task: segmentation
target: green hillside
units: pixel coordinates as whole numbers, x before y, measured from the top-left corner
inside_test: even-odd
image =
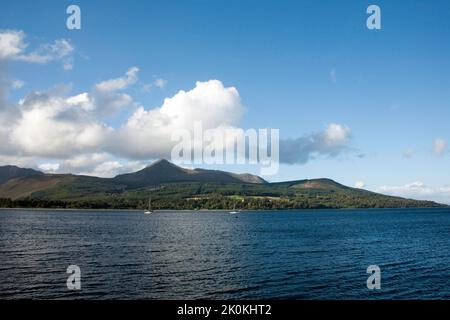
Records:
[[[273,183],[269,183],[256,176],[248,175],[238,175],[221,171],[196,169],[192,170],[184,169],[162,160],[140,171],[108,179],[93,177],[69,175],[35,174],[30,176],[14,178],[0,185],[0,207],[42,207],[144,209],[151,195],[154,209],[231,209],[235,204],[238,209],[297,209],[320,208],[389,208],[412,207],[438,207],[443,205],[428,201],[420,201],[382,195],[364,190],[347,187],[329,179],[315,179]]]

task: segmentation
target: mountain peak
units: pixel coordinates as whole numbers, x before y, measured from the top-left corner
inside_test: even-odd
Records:
[[[146,167],[162,166],[164,166],[179,167],[177,166],[168,160],[163,158],[160,158],[152,163],[148,166]]]
[[[148,165],[148,166],[141,170],[141,172],[162,172],[166,174],[173,171],[177,172],[181,171],[185,171],[185,169],[176,165],[168,160],[161,158]]]
[[[153,165],[161,163],[171,163],[170,161],[164,158],[161,158],[157,160],[152,163],[151,165]]]
[[[137,172],[120,175],[114,178],[117,181],[135,187],[143,187],[162,183],[181,182],[206,182],[233,183],[266,183],[262,178],[248,174],[235,174],[223,171],[202,169],[189,169],[178,166],[165,159],[159,159],[143,169]]]
[[[42,174],[42,172],[34,170],[34,169],[21,168],[13,165],[8,165],[4,166],[0,166],[0,184],[13,179],[23,177],[39,174]]]

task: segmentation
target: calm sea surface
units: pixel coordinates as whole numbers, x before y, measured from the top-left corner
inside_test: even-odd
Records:
[[[32,298],[39,299],[312,299],[450,299],[450,209],[389,210],[338,210],[255,212],[244,212],[234,216],[224,212],[158,212],[149,216],[139,212],[111,211],[56,211],[0,210],[0,299]],[[68,291],[66,284],[68,266],[74,264],[81,268],[81,291]],[[381,269],[381,290],[369,290],[366,285],[367,275],[366,270],[369,265],[378,265]]]

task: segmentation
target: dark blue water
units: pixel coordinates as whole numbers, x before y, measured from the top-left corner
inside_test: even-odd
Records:
[[[329,210],[307,211],[245,212],[236,217],[224,212],[159,212],[149,216],[138,212],[104,211],[44,211],[0,210],[0,298],[27,298],[50,299],[70,298],[101,299],[355,299],[450,299],[450,209],[418,209],[414,210]],[[66,286],[66,268],[73,263],[81,268],[81,291],[69,291]],[[381,290],[367,290],[367,266],[376,264],[381,268]]]

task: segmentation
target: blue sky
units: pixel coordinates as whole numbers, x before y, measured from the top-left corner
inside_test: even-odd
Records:
[[[238,124],[242,128],[279,128],[282,139],[300,137],[324,130],[332,122],[350,129],[348,145],[337,155],[317,155],[306,163],[282,164],[277,175],[269,178],[274,181],[321,177],[328,177],[352,186],[359,181],[365,188],[395,194],[450,202],[450,185],[449,154],[446,145],[450,140],[450,79],[450,41],[450,3],[445,1],[126,1],[30,1],[2,1],[0,13],[0,30],[23,30],[29,51],[43,43],[50,43],[56,39],[68,39],[74,49],[70,58],[74,68],[64,71],[59,61],[40,63],[7,62],[8,77],[24,81],[23,87],[9,92],[8,101],[17,102],[32,91],[45,91],[62,84],[71,85],[68,96],[87,92],[97,83],[122,76],[129,68],[135,66],[139,68],[139,80],[125,92],[146,110],[160,107],[166,98],[175,96],[180,90],[189,91],[195,87],[197,81],[220,80],[225,87],[234,87],[238,90],[245,112]],[[69,4],[79,4],[82,14],[82,30],[68,30],[65,26],[67,15],[65,11]],[[366,29],[366,7],[376,3],[382,11],[382,30]],[[112,127],[121,126],[135,110],[131,108],[123,108],[119,113],[102,120]],[[65,157],[41,156],[33,159],[38,163],[63,161]],[[167,82],[163,89],[153,85],[158,78]],[[249,166],[235,170],[258,172],[257,168]],[[444,142],[438,153],[434,150],[437,139]],[[123,156],[120,161],[136,161]]]

